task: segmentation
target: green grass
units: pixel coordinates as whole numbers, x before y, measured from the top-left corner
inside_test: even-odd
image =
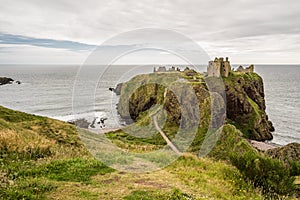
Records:
[[[41,120],[45,120],[47,118],[43,117],[37,116],[29,114],[22,112],[12,110],[5,108],[1,106],[0,107],[0,119],[7,121],[11,123],[16,123],[26,121],[32,121],[37,119]]]
[[[184,193],[178,189],[174,189],[173,191],[166,193],[164,193],[158,190],[154,191],[137,190],[132,192],[131,194],[126,196],[124,199],[127,200],[135,200],[139,199],[148,200],[159,200],[163,199],[186,200],[190,200],[195,199],[194,197],[188,194]]]
[[[66,123],[47,118],[29,115],[1,107],[0,124],[0,199],[124,199],[245,199],[264,199],[260,190],[254,188],[251,182],[245,181],[242,173],[227,161],[220,161],[221,158],[226,158],[227,154],[223,152],[228,148],[235,150],[243,149],[245,144],[242,139],[236,142],[240,132],[228,124],[224,129],[228,136],[224,135],[222,143],[218,144],[214,150],[215,154],[208,158],[200,159],[193,155],[184,155],[168,166],[155,172],[141,173],[120,172],[106,166],[92,157],[82,145],[75,127]],[[138,149],[138,153],[159,148],[164,144],[160,138],[138,138],[127,135],[120,131],[107,134],[112,141],[119,143],[123,147],[133,150],[143,147],[150,147]],[[172,138],[178,127],[167,123],[163,130]],[[153,155],[152,159],[158,162],[164,163],[165,159],[159,155]],[[197,137],[201,142],[202,132]],[[240,145],[232,145],[233,141]],[[193,147],[197,148],[197,141]],[[13,115],[21,115],[22,119],[18,116]],[[220,154],[220,158],[215,157]]]
[[[45,177],[52,180],[62,181],[83,182],[89,181],[91,176],[98,174],[103,174],[112,172],[114,170],[106,166],[100,162],[96,160],[90,159],[74,158],[69,159],[55,160],[48,163],[45,163],[41,165],[37,166],[32,169],[28,169],[24,171],[19,172],[20,176],[27,177]]]
[[[276,198],[280,198],[280,195],[290,195],[294,194],[295,190],[295,186],[294,182],[296,178],[290,175],[290,170],[286,168],[283,162],[278,160],[267,157],[262,155],[256,154],[252,152],[247,152],[243,154],[235,154],[231,156],[232,163],[238,168],[245,178],[253,183],[256,188],[261,188],[264,195],[273,199]]]
[[[56,186],[51,182],[47,180],[40,178],[36,179],[34,178],[32,179],[22,179],[15,182],[13,187],[9,187],[4,190],[0,187],[0,198],[3,199],[11,200],[20,199],[46,199],[45,193],[55,190]]]

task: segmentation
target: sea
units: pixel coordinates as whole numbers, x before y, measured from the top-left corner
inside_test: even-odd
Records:
[[[12,78],[21,82],[21,84],[12,84],[0,86],[0,105],[13,109],[25,112],[49,117],[65,121],[83,118],[91,121],[93,116],[104,119],[106,128],[113,128],[121,126],[125,123],[118,115],[116,111],[116,107],[118,102],[118,96],[108,88],[114,88],[119,82],[123,82],[138,74],[152,72],[154,66],[150,65],[135,65],[95,66],[63,65],[0,65],[0,77],[4,76]],[[255,65],[255,71],[263,77],[266,103],[267,113],[275,128],[274,138],[271,142],[279,145],[283,145],[294,142],[300,142],[300,65]],[[205,67],[200,67],[200,71],[205,71]]]

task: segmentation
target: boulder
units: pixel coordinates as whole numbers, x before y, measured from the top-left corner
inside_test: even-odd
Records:
[[[90,123],[90,121],[89,123],[86,119],[82,118],[81,119],[71,120],[73,121],[68,121],[68,123],[78,126],[78,127],[87,129],[89,127]]]

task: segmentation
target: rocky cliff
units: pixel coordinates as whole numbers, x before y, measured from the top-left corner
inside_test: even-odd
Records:
[[[188,119],[199,114],[199,127],[205,131],[207,130],[210,124],[211,114],[212,93],[208,89],[207,83],[209,78],[203,77],[202,74],[188,69],[183,72],[163,73],[157,73],[138,75],[127,82],[123,83],[118,107],[119,114],[124,118],[130,118],[135,121],[144,113],[148,111],[153,106],[157,104],[162,105],[167,114],[167,118],[170,123],[185,125],[190,123]],[[271,133],[274,129],[265,111],[266,107],[265,104],[263,82],[262,78],[256,73],[248,73],[230,72],[229,77],[223,78],[227,102],[226,105],[226,122],[235,126],[244,134],[244,137],[261,141],[273,139]],[[184,105],[184,116],[189,116],[183,118],[181,105]],[[218,102],[214,99],[214,104],[221,104],[222,103]],[[196,101],[193,97],[193,93],[196,94]],[[222,109],[221,105],[217,108]],[[222,121],[221,119],[216,121]]]
[[[229,77],[224,78],[224,83],[226,88],[227,106],[227,116],[228,120],[232,123],[244,133],[248,138],[257,140],[261,141],[266,140],[270,140],[273,138],[271,132],[274,131],[274,128],[265,111],[267,106],[265,105],[263,80],[258,74],[254,73],[241,73],[233,72],[235,73],[230,73]]]

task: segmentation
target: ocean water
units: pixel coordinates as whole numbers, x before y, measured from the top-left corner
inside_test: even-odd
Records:
[[[255,71],[263,77],[264,82],[265,96],[267,109],[267,113],[275,128],[275,132],[273,134],[274,138],[272,142],[283,145],[288,143],[295,142],[300,143],[300,76],[300,66],[294,65],[279,65],[273,66],[266,65],[262,66],[256,66]]]
[[[124,122],[118,117],[116,110],[116,105],[118,98],[115,94],[108,90],[109,87],[115,87],[118,82],[123,82],[140,73],[148,73],[153,71],[153,66],[114,66],[106,70],[100,66],[87,66],[84,69],[79,66],[40,66],[36,65],[32,66],[26,65],[0,65],[0,76],[6,76],[22,82],[20,85],[15,84],[0,86],[0,105],[17,110],[50,117],[66,121],[76,118],[86,118],[90,120],[93,116],[109,118],[105,123],[107,127],[115,128]],[[273,66],[263,65],[256,65],[254,70],[264,78],[265,95],[269,119],[273,122],[275,129],[273,143],[282,145],[293,142],[300,142],[300,66],[292,65]],[[81,69],[80,73],[77,72]]]

